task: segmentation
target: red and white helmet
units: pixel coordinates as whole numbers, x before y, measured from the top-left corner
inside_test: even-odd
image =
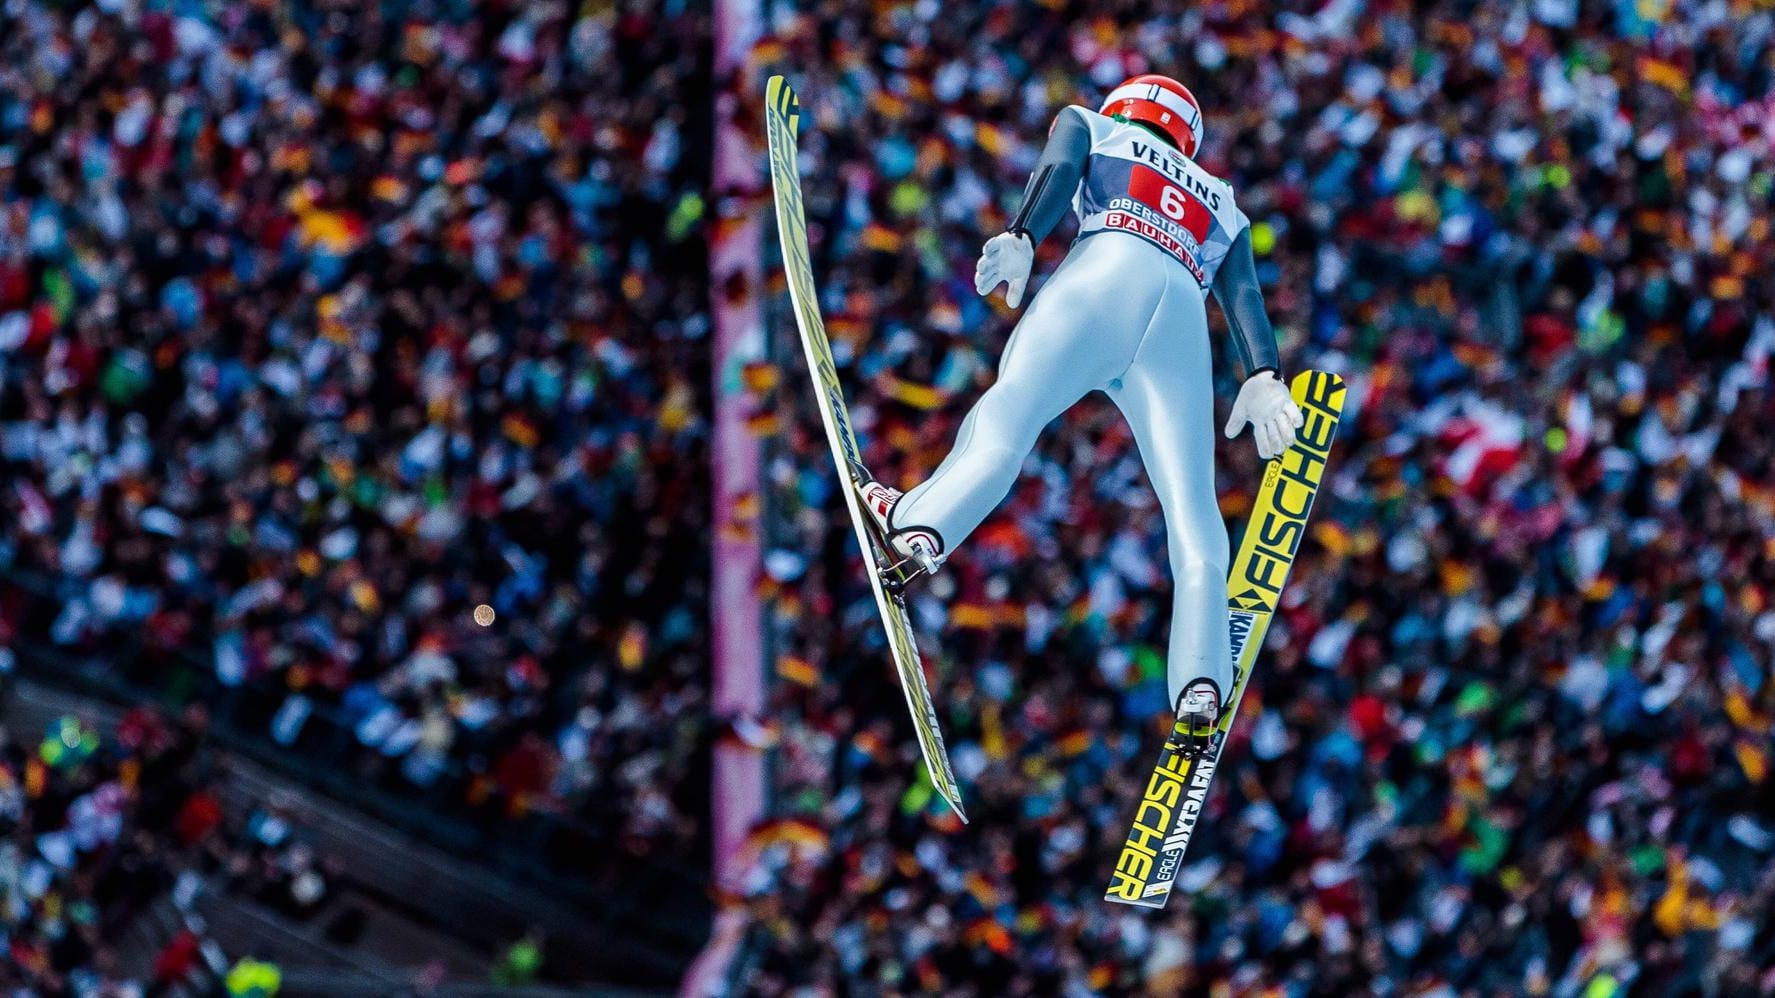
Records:
[[[1102,114],[1152,126],[1170,136],[1184,155],[1194,157],[1203,135],[1202,115],[1197,100],[1187,88],[1175,80],[1159,74],[1145,74],[1128,79],[1109,93],[1100,109]]]

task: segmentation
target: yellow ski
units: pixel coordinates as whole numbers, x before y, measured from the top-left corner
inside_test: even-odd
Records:
[[[796,94],[781,75],[767,81],[765,114],[770,168],[785,271],[800,336],[835,467],[847,481],[857,482],[862,465],[820,311],[809,255],[796,148],[799,107]],[[965,823],[960,794],[935,713],[903,594],[883,576],[882,561],[889,554],[879,549],[851,488],[841,489],[865,561],[870,584],[885,627],[896,672],[906,698],[926,766],[935,789]]]
[[[1166,744],[1144,790],[1131,830],[1119,855],[1106,900],[1155,908],[1164,908],[1209,792],[1210,786],[1281,591],[1304,534],[1306,521],[1324,474],[1344,403],[1345,385],[1335,374],[1308,370],[1293,378],[1290,392],[1306,417],[1293,446],[1268,464],[1228,581],[1230,638],[1235,674],[1231,690],[1206,752],[1192,760]]]

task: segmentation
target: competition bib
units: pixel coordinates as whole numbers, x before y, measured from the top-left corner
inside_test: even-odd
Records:
[[[1094,114],[1087,115],[1094,141],[1074,203],[1082,235],[1111,228],[1140,236],[1182,263],[1205,289],[1209,286],[1231,246],[1249,222],[1235,204],[1231,187],[1143,129]]]

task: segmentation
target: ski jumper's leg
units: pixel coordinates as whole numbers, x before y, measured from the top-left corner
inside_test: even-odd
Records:
[[[1203,292],[1181,265],[1166,268],[1172,280],[1160,308],[1128,367],[1107,390],[1128,421],[1163,511],[1174,587],[1174,600],[1167,664],[1169,700],[1175,706],[1183,689],[1197,678],[1212,678],[1225,698],[1233,681],[1225,581],[1230,559],[1228,533],[1219,510],[1215,488],[1212,362]]]
[[[1104,387],[1113,376],[1127,366],[1164,292],[1166,279],[1151,250],[1132,236],[1107,232],[1080,241],[1035,298],[1010,337],[1000,361],[998,378],[964,418],[954,448],[928,480],[908,492],[891,513],[894,528],[925,527],[938,533],[946,555],[954,550],[1006,496],[1042,429],[1090,390]]]

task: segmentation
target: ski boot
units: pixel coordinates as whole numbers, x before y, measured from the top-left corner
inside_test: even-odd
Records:
[[[903,494],[864,476],[852,483],[876,544],[892,561],[881,568],[881,578],[884,586],[897,597],[906,584],[921,575],[933,575],[940,564],[943,548],[940,536],[932,529],[921,527],[896,528],[892,522],[892,513]]]
[[[1207,753],[1220,718],[1221,694],[1218,686],[1212,679],[1200,678],[1186,686],[1179,698],[1175,722],[1166,746],[1187,758],[1199,758]]]

